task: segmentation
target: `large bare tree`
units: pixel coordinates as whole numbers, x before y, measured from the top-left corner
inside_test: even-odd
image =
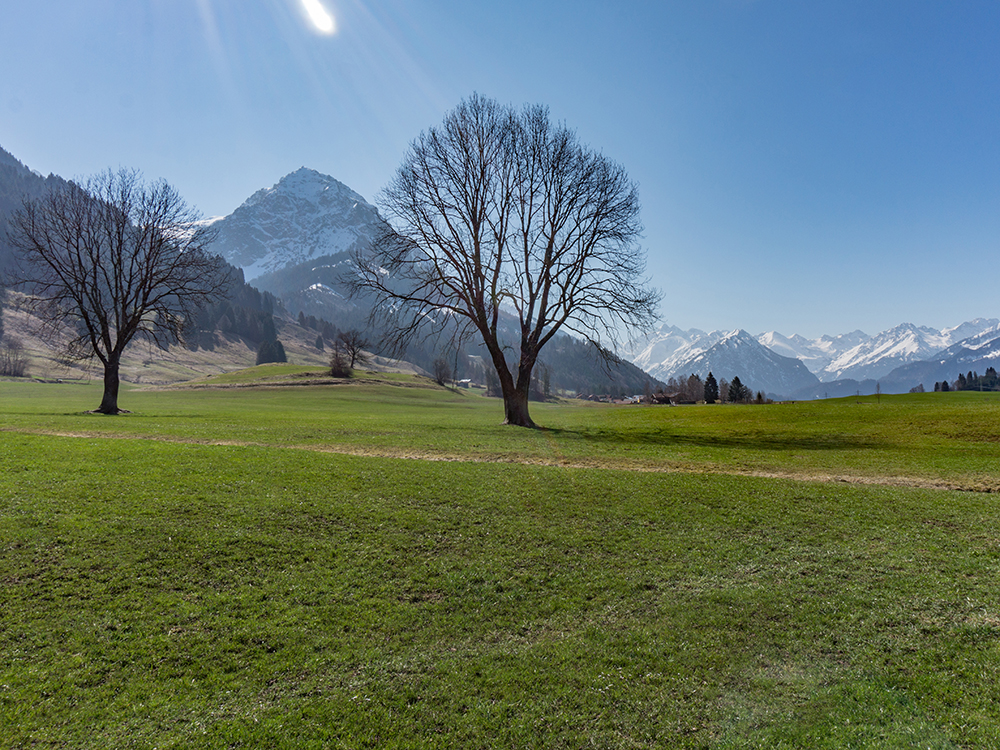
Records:
[[[199,216],[165,180],[147,184],[138,171],[123,169],[98,174],[81,185],[70,183],[37,199],[26,200],[10,220],[8,234],[18,256],[14,278],[32,297],[36,311],[50,334],[63,336],[69,331],[68,355],[85,360],[96,356],[104,366],[104,392],[98,413],[117,414],[122,353],[137,335],[162,346],[179,340],[185,321],[199,306],[218,298],[227,282],[221,259],[205,251],[214,234],[211,229],[197,223]]]
[[[559,331],[571,332],[593,344],[606,357],[623,329],[647,327],[655,318],[660,295],[644,279],[645,257],[638,245],[641,231],[637,190],[621,166],[581,144],[574,131],[550,122],[548,110],[540,105],[517,109],[475,94],[446,115],[441,126],[426,130],[412,143],[394,177],[377,199],[389,225],[370,251],[357,253],[356,291],[375,293],[377,322],[391,332],[399,345],[429,330],[451,330],[456,339],[479,335],[498,374],[507,424],[533,426],[527,405],[532,372],[541,350]],[[516,346],[509,363],[504,349]]]

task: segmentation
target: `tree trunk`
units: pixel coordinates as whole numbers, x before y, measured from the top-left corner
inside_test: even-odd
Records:
[[[504,404],[505,418],[503,424],[533,428],[536,426],[530,417],[528,409],[528,386],[530,382],[530,377],[526,380],[522,377],[520,371],[516,385],[505,360],[502,350],[495,343],[491,347],[488,341],[488,346],[499,381]]]
[[[120,410],[117,403],[120,383],[119,368],[120,363],[118,357],[113,356],[105,363],[104,384],[104,391],[102,401],[100,406],[95,412],[105,414],[118,414]]]
[[[529,416],[528,407],[532,371],[536,358],[531,352],[525,354],[524,347],[522,343],[522,354],[518,368],[516,384],[512,385],[510,393],[504,392],[505,410],[505,423],[514,425],[534,428],[536,426]]]
[[[528,405],[528,388],[519,385],[505,388],[503,392],[505,416],[504,424],[533,428],[536,426],[529,416]]]

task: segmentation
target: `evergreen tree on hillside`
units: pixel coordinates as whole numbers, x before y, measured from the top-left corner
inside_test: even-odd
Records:
[[[704,383],[704,400],[710,404],[715,403],[719,397],[719,388],[718,383],[712,372],[709,372]]]
[[[256,364],[261,364],[273,362],[287,362],[287,357],[282,344],[277,338],[273,315],[268,313],[262,316],[262,339],[257,351]]]
[[[276,328],[274,323],[274,319],[272,314],[261,316],[262,328],[262,340],[276,340],[277,338]]]
[[[256,365],[277,362],[287,362],[287,357],[282,344],[279,340],[275,339],[262,341],[258,348],[256,359]]]

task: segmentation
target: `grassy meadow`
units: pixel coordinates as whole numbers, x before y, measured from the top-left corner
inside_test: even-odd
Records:
[[[986,393],[919,394],[765,406],[621,407],[568,403],[532,405],[540,431],[502,427],[499,402],[407,377],[373,376],[333,385],[306,368],[262,367],[169,390],[123,390],[118,418],[87,414],[101,399],[98,385],[0,382],[0,747],[321,748],[1000,747],[1000,512],[1000,397]]]

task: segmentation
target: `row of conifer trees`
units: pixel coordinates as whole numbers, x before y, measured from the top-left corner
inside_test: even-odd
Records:
[[[995,391],[1000,390],[1000,379],[995,368],[989,366],[983,376],[974,371],[970,371],[966,374],[959,373],[958,378],[952,382],[944,381],[935,383],[934,392],[945,391],[962,390],[981,391]]]
[[[678,400],[690,402],[703,401],[707,403],[764,403],[766,399],[762,391],[755,392],[742,382],[739,376],[734,376],[731,382],[724,378],[717,380],[711,371],[703,381],[698,374],[692,374],[688,378],[679,380],[673,376],[668,380],[665,392]]]

